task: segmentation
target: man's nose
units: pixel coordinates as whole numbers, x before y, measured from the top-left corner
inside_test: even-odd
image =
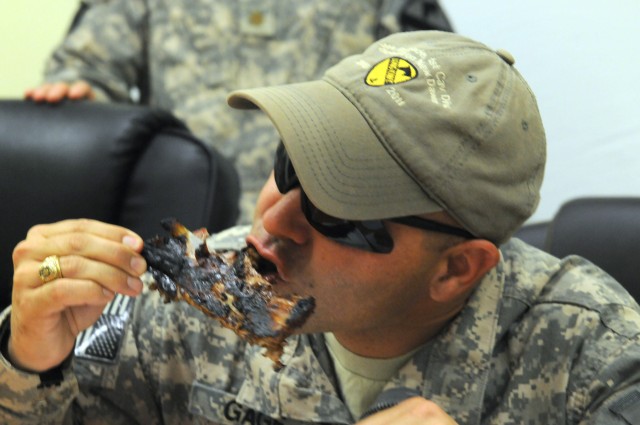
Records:
[[[311,227],[304,215],[301,208],[301,192],[299,188],[291,190],[284,194],[267,208],[262,217],[264,229],[269,233],[277,237],[290,240],[297,244],[302,245],[308,242],[311,232]]]

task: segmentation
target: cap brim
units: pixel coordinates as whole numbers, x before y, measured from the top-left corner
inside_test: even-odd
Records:
[[[379,219],[433,212],[443,210],[405,172],[385,148],[360,112],[336,87],[325,81],[313,81],[303,83],[235,91],[227,99],[230,106],[240,109],[260,108],[269,116],[281,136],[303,188],[312,202],[323,212],[340,218],[356,220]]]

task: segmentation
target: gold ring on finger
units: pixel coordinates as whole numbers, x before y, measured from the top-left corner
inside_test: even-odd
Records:
[[[59,258],[56,254],[45,258],[41,264],[38,271],[40,279],[44,283],[63,277],[60,264]]]

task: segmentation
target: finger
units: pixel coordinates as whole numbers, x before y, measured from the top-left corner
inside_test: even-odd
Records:
[[[69,90],[69,84],[64,82],[59,82],[51,85],[50,89],[49,89],[45,99],[47,102],[54,103],[58,102],[67,97]]]
[[[437,405],[433,402],[420,397],[412,397],[390,408],[377,413],[357,423],[359,425],[383,425],[396,424],[409,425],[416,424],[427,425],[431,424],[450,425],[454,425],[457,423]]]
[[[51,85],[52,84],[46,83],[38,87],[36,87],[32,89],[27,92],[31,99],[38,102],[46,100],[46,96],[50,89]]]
[[[18,294],[27,289],[32,290],[62,279],[85,281],[92,281],[110,293],[118,293],[131,296],[137,296],[142,292],[143,283],[138,274],[131,275],[117,267],[101,262],[77,256],[65,256],[59,258],[61,272],[62,276],[47,282],[43,282],[38,273],[41,263],[33,261],[23,264],[14,272],[14,293]]]
[[[67,273],[69,268],[73,269],[79,262],[78,258],[74,262],[73,257],[82,257],[98,262],[103,263],[103,267],[115,268],[137,278],[148,269],[146,262],[142,256],[123,242],[118,242],[91,234],[83,233],[71,233],[69,234],[56,235],[46,238],[46,243],[37,244],[32,249],[32,254],[36,258],[49,256],[53,253],[59,257],[63,276]],[[40,267],[41,261],[36,266]]]
[[[101,308],[114,298],[115,294],[92,280],[72,279],[63,277],[41,285],[33,289],[19,298],[17,308],[25,317],[40,318],[46,318],[59,313],[68,308],[83,306]]]
[[[23,97],[26,99],[33,99],[33,95],[35,90],[35,88],[30,88],[26,90],[25,90],[23,94]]]
[[[95,96],[91,87],[86,81],[79,81],[72,84],[69,89],[68,96],[71,99],[81,99],[85,98],[90,100],[94,100]]]
[[[118,292],[131,293],[123,288],[125,284],[135,291],[141,287],[137,278],[146,271],[147,267],[146,261],[139,253],[123,243],[113,241],[89,234],[65,234],[53,236],[49,238],[35,238],[19,243],[13,252],[14,270],[14,290],[20,288],[33,288],[43,284],[38,273],[44,259],[54,253],[59,258],[61,274],[66,277],[75,277],[92,279],[100,283],[104,278],[113,285],[109,287]],[[124,284],[113,283],[114,279]]]
[[[129,246],[121,241],[115,241],[91,234],[79,233],[56,236],[48,239],[55,245],[60,248],[61,256],[74,255],[81,256],[117,267],[132,276],[139,276],[146,271],[147,265],[143,257]]]
[[[85,233],[90,234],[114,241],[123,242],[136,251],[142,250],[143,242],[141,237],[135,233],[123,227],[90,219],[74,219],[72,220],[65,220],[51,224],[43,224],[34,226],[27,232],[27,239],[37,236],[47,238],[57,235],[76,233]]]
[[[112,293],[120,293],[125,295],[136,296],[142,291],[143,286],[142,282],[137,276],[133,276],[118,268],[105,263],[88,259],[84,257],[76,256],[68,256],[60,258],[61,267],[64,278],[69,279],[93,281],[105,289]]]
[[[106,305],[115,297],[114,293],[106,289],[102,286],[90,280],[82,280],[61,278],[51,282],[41,287],[39,297],[48,300],[50,305],[49,310],[49,314],[57,314],[64,312],[68,327],[72,334],[76,335],[87,328],[94,324],[102,313]]]
[[[35,249],[39,248],[42,251],[47,240],[54,240],[53,238],[60,236],[69,236],[68,243],[82,245],[83,235],[87,236],[91,235],[100,238],[120,243],[137,253],[141,252],[144,242],[140,236],[133,232],[123,227],[88,219],[77,219],[75,220],[67,220],[52,224],[42,225],[37,225],[31,228],[27,234],[26,242],[34,242]],[[55,253],[60,256],[63,252],[50,251],[46,256]],[[38,248],[37,244],[43,244]]]

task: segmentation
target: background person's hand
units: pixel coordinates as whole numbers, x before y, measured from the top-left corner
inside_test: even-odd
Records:
[[[85,99],[93,100],[95,98],[95,94],[89,84],[83,80],[72,83],[61,82],[53,83],[45,83],[38,87],[27,90],[24,95],[26,99],[30,99],[39,102],[45,102],[56,103],[66,98],[74,100]]]
[[[391,425],[395,424],[400,425],[456,425],[457,423],[435,403],[429,400],[419,397],[412,397],[388,409],[384,410],[372,415],[357,423],[356,425]]]
[[[13,252],[14,272],[11,319],[11,330],[8,349],[9,360],[19,368],[35,372],[40,372],[59,365],[69,355],[80,332],[95,323],[106,305],[118,293],[134,296],[142,291],[142,283],[138,277],[146,270],[146,263],[140,254],[144,242],[138,235],[124,228],[91,220],[65,220],[54,224],[34,226],[28,233],[26,239],[18,244]],[[62,277],[43,283],[39,274],[39,269],[44,259],[54,255],[58,256]]]

